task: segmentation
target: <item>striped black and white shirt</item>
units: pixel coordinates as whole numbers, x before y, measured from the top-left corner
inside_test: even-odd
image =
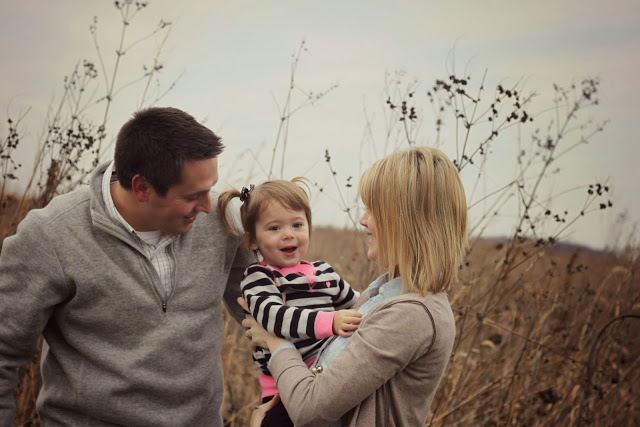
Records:
[[[303,261],[299,266],[280,269],[263,262],[253,264],[246,269],[241,285],[243,296],[249,307],[251,314],[265,329],[279,337],[291,340],[306,361],[313,359],[325,339],[333,335],[332,329],[334,312],[338,310],[351,308],[359,297],[359,292],[353,290],[349,284],[340,277],[328,263],[321,261],[310,263]],[[270,355],[268,349],[257,347],[252,354],[263,374],[270,375],[267,366]]]

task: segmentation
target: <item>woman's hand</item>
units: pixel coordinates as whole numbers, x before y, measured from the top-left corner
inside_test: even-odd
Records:
[[[277,405],[281,401],[278,393],[271,400],[267,402],[255,407],[250,420],[250,427],[260,427],[265,416],[268,411]]]
[[[242,322],[242,326],[246,329],[245,336],[246,338],[251,340],[253,344],[260,347],[267,348],[273,353],[278,346],[289,341],[278,337],[265,330],[256,320],[251,317],[247,317]],[[247,304],[243,298],[239,297],[237,300],[238,304],[246,311],[249,312]]]

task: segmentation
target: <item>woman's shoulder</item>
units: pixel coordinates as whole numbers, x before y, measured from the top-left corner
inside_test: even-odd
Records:
[[[425,296],[412,292],[411,292],[398,296],[400,301],[417,301],[425,305],[429,310],[433,310],[445,314],[452,314],[451,306],[446,292],[428,293]]]
[[[422,337],[425,353],[450,354],[455,338],[456,332],[455,319],[447,296],[445,292],[423,295],[415,293],[410,293],[398,296],[389,301],[389,315],[387,319],[398,324],[404,324],[414,332],[416,336]],[[406,323],[410,319],[416,323]],[[416,324],[421,326],[416,328]]]
[[[434,329],[441,329],[446,335],[455,334],[455,321],[448,297],[445,292],[435,293],[430,293],[424,296],[413,292],[409,292],[391,298],[379,305],[378,310],[384,310],[385,318],[397,323],[410,322],[415,321],[416,317],[420,317],[432,324]]]
[[[428,307],[439,308],[441,307],[451,309],[448,296],[446,292],[432,293],[427,293],[426,295],[422,295],[415,292],[406,292],[391,298],[390,298],[385,302],[390,305],[399,303],[414,302],[418,302]]]
[[[417,303],[424,306],[427,311],[431,313],[431,315],[453,320],[453,314],[447,293],[446,292],[430,293],[424,296],[413,292],[409,292],[390,299],[389,302],[390,305],[396,304]]]

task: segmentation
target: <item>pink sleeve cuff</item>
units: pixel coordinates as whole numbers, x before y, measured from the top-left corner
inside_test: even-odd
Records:
[[[316,337],[320,339],[329,337],[334,336],[333,331],[333,323],[335,312],[328,312],[322,311],[318,313],[315,323],[315,331]]]

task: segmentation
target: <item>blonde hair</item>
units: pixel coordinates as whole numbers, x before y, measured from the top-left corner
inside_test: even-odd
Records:
[[[376,223],[376,239],[378,263],[388,269],[389,280],[401,275],[404,284],[412,291],[425,295],[429,292],[436,293],[445,290],[456,280],[459,267],[463,262],[468,243],[467,232],[467,208],[465,192],[456,168],[446,155],[438,149],[426,147],[416,147],[408,150],[391,154],[377,161],[365,172],[360,182],[360,196]]]
[[[277,201],[287,208],[296,211],[304,211],[308,223],[309,235],[311,237],[312,225],[312,219],[308,193],[309,189],[305,178],[295,177],[291,181],[281,180],[272,180],[263,182],[252,189],[240,207],[240,214],[242,226],[244,231],[243,239],[247,247],[256,240],[256,225],[262,212],[270,202]],[[226,214],[228,205],[233,198],[241,196],[243,192],[233,189],[221,193],[218,199],[217,208],[218,215],[226,229],[236,234],[238,233],[231,225]],[[306,186],[307,190],[303,189],[302,185]]]

